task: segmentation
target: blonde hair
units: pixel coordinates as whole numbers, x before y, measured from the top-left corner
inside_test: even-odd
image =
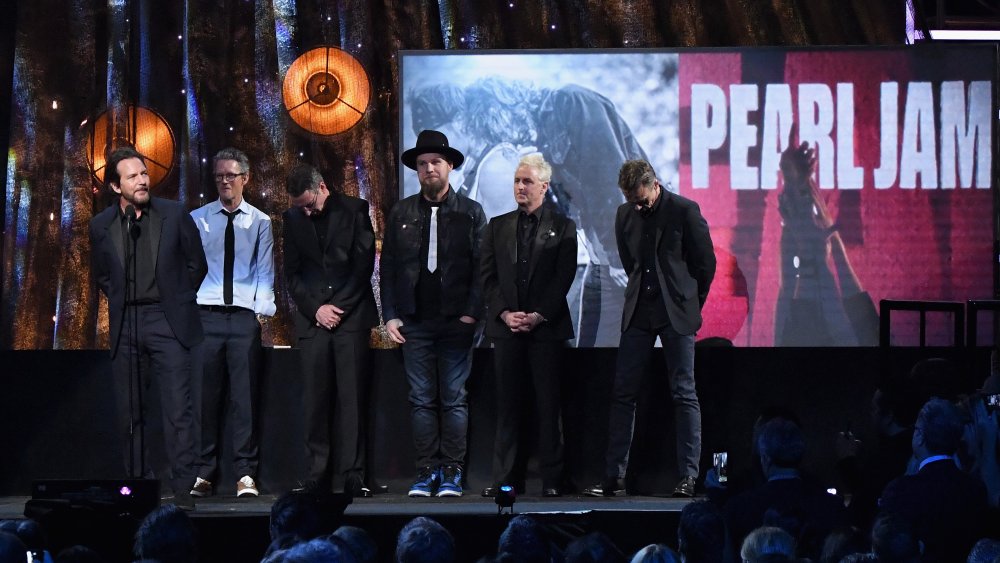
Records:
[[[522,157],[519,161],[518,167],[527,166],[535,170],[541,182],[549,182],[552,174],[552,166],[546,161],[541,153],[532,153]]]

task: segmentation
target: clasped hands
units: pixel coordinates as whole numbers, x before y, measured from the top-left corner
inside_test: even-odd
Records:
[[[505,311],[499,316],[512,332],[530,332],[539,324],[544,320],[542,316],[536,312],[527,313],[522,311]]]
[[[316,322],[316,326],[329,330],[337,328],[342,321],[345,311],[337,306],[330,304],[323,304],[317,310],[315,316]]]

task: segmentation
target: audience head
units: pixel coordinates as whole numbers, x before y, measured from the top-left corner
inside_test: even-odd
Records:
[[[58,553],[54,559],[54,563],[105,563],[105,559],[97,552],[88,547],[81,545],[76,545],[64,549]]]
[[[756,563],[763,561],[780,561],[782,556],[790,561],[795,556],[796,542],[792,535],[780,528],[771,526],[764,526],[754,530],[747,535],[741,546],[740,555],[745,562]]]
[[[967,563],[993,563],[1000,560],[1000,540],[983,538],[979,540],[973,547],[968,556]]]
[[[4,531],[0,531],[0,563],[21,563],[27,561],[27,547],[17,536],[12,533]]]
[[[879,559],[873,553],[867,552],[869,553],[856,553],[847,555],[840,559],[839,563],[878,563]]]
[[[820,559],[820,563],[838,563],[847,555],[866,552],[870,551],[870,545],[866,536],[857,527],[845,526],[833,530],[828,534],[824,541]]]
[[[440,524],[434,520],[422,516],[413,519],[403,527],[399,534],[396,550],[396,561],[400,563],[438,563],[455,561],[455,547],[452,535]]]
[[[921,409],[917,417],[912,440],[913,449],[916,457],[920,459],[935,455],[954,455],[959,447],[963,434],[965,421],[962,413],[959,408],[949,401],[938,398],[931,398]]]
[[[909,523],[904,519],[892,514],[882,514],[873,523],[871,535],[872,551],[880,563],[904,563],[920,561],[922,548]]]
[[[632,558],[630,563],[680,563],[680,557],[672,549],[665,545],[661,544],[650,544],[637,552]]]
[[[722,561],[725,532],[724,521],[720,510],[715,504],[707,501],[690,502],[682,509],[678,526],[678,549],[685,562],[694,563],[718,563]]]
[[[168,504],[159,507],[146,516],[135,535],[134,551],[136,556],[141,559],[155,560],[161,563],[189,563],[197,559],[197,552],[194,528],[188,516],[183,510],[172,504]]]
[[[319,536],[331,533],[337,526],[346,506],[346,501],[334,495],[326,495],[307,492],[290,492],[279,497],[271,507],[270,522],[270,536],[273,541],[283,535],[293,535],[302,540],[309,540]]]
[[[614,544],[607,535],[601,532],[592,532],[571,541],[567,546],[564,554],[566,563],[614,563],[619,562],[623,563],[627,560],[622,553]]]
[[[375,542],[371,537],[364,529],[353,526],[341,526],[331,535],[340,539],[349,548],[359,563],[371,563],[376,560],[378,548]]]
[[[762,467],[767,471],[777,469],[794,469],[798,467],[805,453],[805,440],[801,428],[793,421],[783,418],[774,418],[761,426],[757,436],[757,445]]]
[[[18,537],[32,554],[35,559],[41,560],[46,548],[45,536],[41,527],[36,520],[26,519],[0,521],[0,530],[11,533]]]
[[[523,562],[537,562],[544,563],[551,560],[551,549],[545,532],[536,519],[526,515],[518,515],[511,519],[506,528],[501,534],[498,544],[498,553],[508,553],[513,555]]]
[[[320,538],[316,538],[309,541],[301,542],[285,550],[276,552],[265,559],[268,563],[328,563],[332,562],[343,563],[356,563],[357,561],[353,553],[346,543],[334,536]]]

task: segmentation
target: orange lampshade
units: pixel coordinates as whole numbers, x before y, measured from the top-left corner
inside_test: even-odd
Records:
[[[93,180],[103,186],[107,158],[114,150],[124,146],[134,147],[144,157],[150,178],[150,188],[155,187],[167,177],[173,168],[175,159],[175,141],[171,130],[165,119],[153,110],[143,107],[130,104],[115,112],[108,110],[101,114],[91,123],[86,146],[86,156]]]
[[[308,51],[293,62],[285,76],[282,95],[285,108],[292,120],[302,128],[317,135],[326,136],[334,135],[348,130],[360,120],[367,108],[370,97],[370,86],[367,74],[359,62],[349,54],[336,47],[323,46]]]

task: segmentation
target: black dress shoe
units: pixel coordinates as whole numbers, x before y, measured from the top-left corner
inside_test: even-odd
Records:
[[[600,497],[599,496],[609,497],[626,495],[626,487],[623,479],[611,478],[613,479],[606,479],[599,484],[583,489],[582,493],[586,496]]]
[[[483,489],[481,493],[481,497],[494,498],[497,496],[498,491],[498,487],[491,486]]]
[[[542,497],[558,497],[562,496],[560,489],[555,487],[547,487],[542,490]]]
[[[373,496],[372,492],[364,483],[362,479],[359,475],[349,475],[346,480],[344,490],[344,492],[354,498],[369,498]]]
[[[672,497],[690,498],[695,496],[695,488],[696,484],[695,477],[689,476],[681,479],[673,491]]]

